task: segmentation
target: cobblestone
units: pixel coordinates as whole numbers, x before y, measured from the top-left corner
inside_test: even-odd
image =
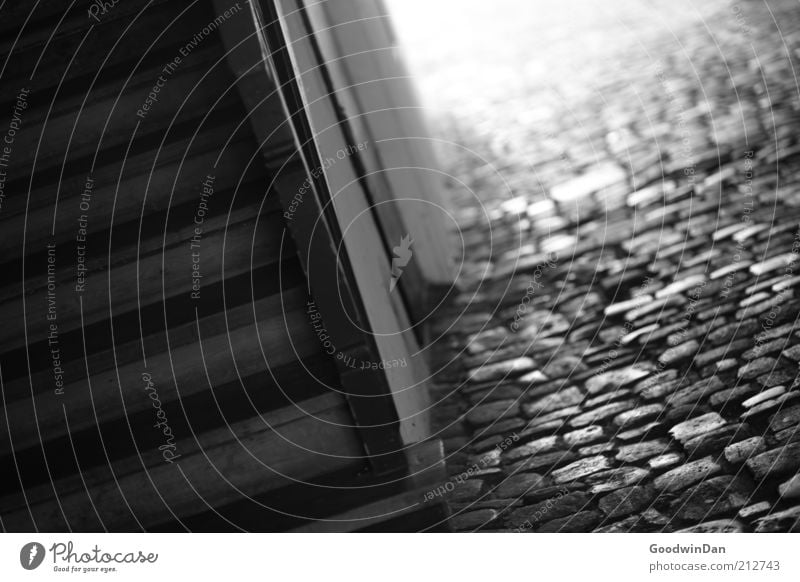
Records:
[[[776,358],[767,357],[763,357],[750,361],[746,365],[741,367],[738,372],[739,377],[745,380],[753,379],[764,374],[765,373],[771,371],[777,363]]]
[[[648,459],[665,453],[669,445],[665,439],[659,439],[655,440],[621,446],[615,459],[625,462],[633,463],[639,461]]]
[[[677,452],[671,452],[659,455],[648,460],[648,466],[652,469],[657,471],[668,470],[682,463],[685,456]]]
[[[498,512],[493,509],[482,509],[475,511],[471,511],[451,517],[450,522],[451,527],[456,531],[472,530],[487,525],[498,517]]]
[[[602,427],[598,425],[592,425],[587,427],[569,432],[564,435],[564,441],[571,446],[579,446],[588,444],[596,441],[604,437],[604,431]]]
[[[643,468],[628,466],[624,466],[619,468],[601,472],[593,475],[594,484],[590,487],[590,491],[594,494],[598,494],[615,490],[642,482],[649,476],[649,471]]]
[[[540,414],[554,411],[559,409],[578,404],[583,400],[583,395],[577,387],[571,386],[566,388],[532,402],[523,405],[523,411],[526,416],[533,417]]]
[[[665,492],[674,492],[679,491],[693,484],[703,480],[717,473],[721,472],[722,468],[710,456],[702,459],[681,465],[656,478],[654,482],[656,488]]]
[[[706,480],[685,491],[673,504],[675,517],[684,520],[699,521],[737,511],[748,503],[753,488],[744,478],[724,475]]]
[[[800,531],[800,505],[788,509],[773,513],[767,516],[759,518],[756,522],[755,532],[773,533],[777,532],[786,531],[795,533]]]
[[[687,454],[688,458],[693,459],[711,454],[716,455],[723,451],[724,448],[731,443],[749,437],[751,433],[749,425],[745,424],[729,424],[709,432],[693,437],[685,442],[683,446]]]
[[[781,496],[783,499],[800,498],[800,475],[796,475],[785,482],[780,484],[778,489]]]
[[[535,368],[535,363],[529,358],[523,357],[501,362],[482,366],[474,370],[470,376],[470,381],[474,383],[485,382],[502,379],[516,375],[520,375]]]
[[[633,426],[645,423],[659,417],[665,409],[662,404],[650,404],[638,407],[632,410],[623,412],[614,417],[613,421],[615,425],[621,428],[629,428]]]
[[[765,439],[761,436],[755,436],[730,445],[726,446],[724,450],[724,455],[728,462],[735,464],[741,464],[751,457],[765,451],[766,449]]]
[[[677,424],[671,428],[669,432],[672,437],[684,444],[691,439],[709,432],[715,429],[725,426],[726,420],[714,411],[703,415]]]
[[[561,483],[574,481],[605,469],[609,468],[610,464],[608,458],[602,455],[598,455],[576,461],[567,466],[557,470],[552,473],[553,478],[556,483]]]
[[[783,430],[800,425],[800,406],[794,406],[775,413],[770,419],[770,428],[777,433]]]
[[[533,525],[554,519],[571,515],[580,512],[589,504],[589,497],[584,492],[574,492],[561,495],[557,495],[549,499],[515,510],[509,516],[506,524],[510,527],[521,527],[528,521]]]
[[[485,527],[528,531],[795,531],[800,529],[798,472],[800,468],[800,331],[794,323],[800,311],[798,245],[800,238],[800,100],[789,72],[800,65],[800,14],[789,0],[742,4],[751,34],[744,39],[727,3],[709,0],[700,20],[694,9],[669,11],[681,24],[667,34],[652,7],[634,9],[641,42],[624,42],[558,77],[554,72],[574,47],[574,37],[551,43],[568,51],[554,57],[504,45],[495,48],[519,66],[482,71],[484,88],[472,94],[456,77],[437,79],[437,98],[451,99],[453,120],[442,123],[450,141],[466,146],[445,156],[455,179],[447,191],[463,242],[457,297],[436,314],[436,329],[445,330],[441,360],[449,371],[435,381],[450,386],[458,403],[444,402],[441,421],[463,420],[467,454],[448,460],[453,467],[501,445],[512,433],[519,439],[485,467],[488,472],[456,489],[463,512],[450,521],[459,531]],[[516,315],[536,272],[536,292],[522,318]]]
[[[636,486],[632,487],[619,489],[600,499],[599,504],[600,509],[610,518],[624,517],[633,513],[637,513],[649,507],[652,502],[655,498],[656,494],[652,487],[646,486],[641,487]]]
[[[620,412],[629,408],[634,405],[634,401],[626,401],[611,403],[601,406],[577,416],[570,421],[570,426],[577,428],[583,427],[607,419],[616,415]]]
[[[720,519],[705,522],[682,529],[676,531],[679,533],[739,533],[745,531],[745,526],[741,521],[734,519]]]
[[[525,474],[512,475],[508,477],[499,485],[495,491],[495,495],[499,498],[516,498],[524,495],[531,491],[541,487],[546,483],[546,479],[541,475],[534,473],[523,473]]]
[[[523,458],[542,453],[552,451],[559,448],[560,440],[558,436],[554,435],[550,435],[529,442],[511,449],[502,454],[504,461],[509,462],[513,462]]]
[[[792,443],[785,446],[772,449],[757,455],[747,460],[746,464],[753,474],[756,479],[761,480],[771,475],[780,475],[795,470],[800,469],[800,443]]]
[[[695,355],[699,349],[699,343],[695,340],[690,340],[684,343],[668,349],[662,353],[658,360],[660,364],[668,365],[687,359]]]
[[[518,405],[516,400],[507,399],[493,402],[474,407],[470,410],[466,416],[466,421],[470,424],[478,426],[488,424],[496,421],[502,418],[515,415],[517,412]]]
[[[597,511],[582,511],[569,516],[552,520],[541,526],[537,531],[540,533],[558,533],[583,532],[590,531],[603,520],[603,515]]]

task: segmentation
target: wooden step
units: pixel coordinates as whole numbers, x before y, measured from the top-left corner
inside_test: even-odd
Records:
[[[107,25],[93,27],[91,20],[87,18],[83,27],[74,28],[50,42],[49,38],[10,53],[2,75],[11,87],[21,82],[28,82],[36,89],[58,85],[66,79],[88,74],[93,75],[104,68],[122,63],[130,63],[130,69],[134,69],[137,62],[147,55],[168,51],[175,56],[180,56],[179,49],[187,43],[215,17],[205,2],[197,2],[189,4],[166,2],[153,11],[147,11],[137,18],[123,18],[110,21]],[[203,42],[217,42],[216,37],[212,36]]]
[[[62,483],[44,486],[31,493],[32,498],[41,500],[19,509],[19,497],[0,499],[5,531],[29,531],[33,529],[91,531],[113,530],[134,531],[143,529],[176,516],[190,516],[241,498],[284,486],[294,480],[302,480],[360,463],[363,458],[363,450],[355,432],[346,402],[338,394],[327,394],[259,418],[255,418],[179,441],[176,446],[182,456],[169,464],[157,453],[146,458],[135,457],[113,463],[114,479],[108,479],[108,471],[89,471],[80,478],[72,477]],[[56,499],[51,492],[59,491]]]
[[[153,406],[146,385],[155,384],[161,403],[167,403],[264,370],[268,370],[320,352],[320,344],[308,321],[304,303],[296,298],[286,312],[274,310],[272,317],[213,335],[199,338],[197,342],[183,345],[123,363],[99,372],[92,371],[90,378],[82,377],[63,385],[62,393],[56,393],[53,378],[47,383],[52,389],[36,391],[28,398],[8,403],[4,409],[10,426],[0,434],[0,451],[21,450],[55,438],[115,419],[122,419]]]
[[[187,238],[172,246],[102,272],[89,275],[84,293],[75,293],[75,275],[66,276],[67,271],[54,271],[52,293],[48,288],[48,274],[40,274],[36,281],[26,280],[25,295],[0,303],[0,319],[9,324],[0,329],[0,353],[48,338],[53,332],[51,325],[56,324],[58,335],[108,318],[110,314],[121,314],[167,298],[183,295],[190,301],[196,283],[206,286],[280,260],[282,247],[280,238],[274,235],[283,229],[280,215],[273,214],[260,220],[252,219],[232,225],[226,229],[204,233],[200,255],[200,273],[203,279],[193,279],[193,252]],[[59,265],[59,257],[53,254],[54,265]],[[74,257],[64,257],[63,261],[69,263]]]
[[[295,287],[270,296],[213,313],[177,326],[170,326],[167,333],[162,329],[130,341],[111,346],[101,351],[63,362],[62,367],[65,384],[79,383],[87,378],[87,369],[93,375],[113,370],[120,366],[142,361],[146,354],[157,354],[195,343],[200,335],[204,337],[214,336],[250,325],[259,320],[274,319],[274,325],[283,327],[277,315],[285,311],[291,312],[305,308],[307,293],[303,287]],[[17,400],[30,399],[32,393],[46,393],[54,389],[52,366],[10,380],[6,379],[3,386],[3,401],[6,407]],[[289,351],[292,346],[286,345],[284,350]]]
[[[153,0],[145,3],[138,0],[118,3],[104,13],[100,9],[101,4],[94,2],[86,3],[66,3],[61,0],[39,0],[32,6],[26,3],[5,3],[0,11],[0,31],[6,32],[0,41],[0,54],[7,54],[13,47],[18,50],[36,45],[41,47],[51,36],[54,40],[81,30],[87,30],[87,25],[96,26],[105,26],[116,20],[124,19],[129,20],[142,11],[145,6],[151,11],[158,10],[160,5],[170,0]]]
[[[169,433],[177,440],[230,425],[259,415],[264,416],[283,407],[298,405],[305,400],[341,389],[335,367],[329,356],[322,352],[308,357],[238,378],[228,383],[216,385],[213,390],[205,390],[180,399],[162,403],[163,417],[168,419]],[[160,430],[154,430],[154,413],[158,412],[151,407],[134,414],[90,427],[83,431],[70,433],[35,446],[0,457],[0,471],[12,477],[0,483],[0,497],[21,492],[23,483],[26,491],[31,488],[100,467],[107,467],[117,460],[154,451],[159,454],[158,448],[166,443],[167,436]],[[65,450],[71,450],[73,454],[63,455]]]

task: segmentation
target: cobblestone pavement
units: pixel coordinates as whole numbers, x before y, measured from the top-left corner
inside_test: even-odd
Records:
[[[590,82],[580,76],[537,86],[534,72],[509,93],[509,106],[493,101],[490,123],[457,121],[448,129],[450,139],[469,148],[448,152],[453,174],[465,187],[452,186],[463,243],[459,295],[438,320],[437,418],[447,449],[451,479],[446,486],[455,530],[558,531],[800,531],[800,329],[798,325],[800,272],[800,101],[795,67],[800,63],[800,13],[793,2],[714,4],[717,13],[685,19],[670,31],[653,21],[651,31],[592,64]],[[557,99],[560,83],[581,84],[592,89]]]

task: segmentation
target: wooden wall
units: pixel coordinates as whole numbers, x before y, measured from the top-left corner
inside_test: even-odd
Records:
[[[325,215],[322,179],[314,188],[305,145],[296,132],[300,112],[288,104],[255,9],[249,2],[130,0],[102,9],[43,0],[34,9],[19,3],[1,8],[0,131],[13,132],[7,150],[0,149],[2,273],[0,284],[0,472],[0,525],[6,531],[345,530],[380,527],[386,516],[418,515],[412,523],[437,523],[442,509],[414,502],[442,469],[440,446],[426,442],[424,360],[410,361],[403,370],[359,369],[357,363],[407,357],[417,349],[411,331],[387,343],[372,336],[376,293],[364,277],[357,247],[339,238],[341,212]],[[388,277],[389,256],[383,255],[380,270]],[[382,248],[377,232],[368,247]],[[416,389],[398,392],[400,382]]]
[[[255,139],[218,31],[249,15],[246,4],[217,27],[208,26],[223,13],[208,2],[121,2],[94,21],[83,4],[64,14],[64,2],[43,2],[33,11],[23,2],[0,10],[3,45],[1,94],[2,130],[10,123],[20,90],[27,90],[26,105],[10,151],[0,215],[3,279],[0,288],[0,341],[3,407],[0,435],[0,513],[4,530],[182,529],[190,519],[206,528],[237,528],[242,515],[261,515],[254,528],[269,529],[282,518],[279,501],[296,482],[338,472],[353,476],[365,468],[364,450],[341,387],[339,373],[308,321],[306,280],[265,159],[285,168],[282,179],[304,180],[289,130],[278,131],[265,143]],[[256,114],[277,129],[284,118],[278,99],[266,99]],[[142,110],[160,78],[159,91],[147,110]]]

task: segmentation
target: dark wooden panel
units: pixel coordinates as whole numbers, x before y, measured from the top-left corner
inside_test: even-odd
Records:
[[[165,436],[161,430],[154,430],[154,410],[147,409],[137,413],[48,441],[41,445],[0,457],[0,470],[10,477],[0,482],[0,496],[16,497],[18,506],[23,508],[25,501],[21,492],[24,484],[28,502],[44,501],[53,493],[49,485],[54,479],[68,484],[80,480],[80,473],[91,469],[109,472],[108,480],[112,479],[109,467],[116,460],[139,456],[148,461],[163,461],[159,447],[165,444]],[[339,389],[338,375],[331,359],[322,353],[310,357],[256,373],[174,401],[162,403],[171,433],[179,440],[255,417],[288,406],[302,406],[303,401]],[[32,498],[34,487],[39,497]]]
[[[178,49],[187,43],[215,17],[206,2],[195,1],[190,3],[168,2],[141,13],[136,17],[121,18],[108,21],[104,26],[93,26],[88,17],[83,27],[73,28],[48,43],[46,39],[14,51],[9,54],[2,76],[9,81],[24,81],[33,77],[32,83],[36,88],[57,85],[66,76],[74,77],[86,74],[94,74],[106,66],[122,63],[136,63],[144,54],[161,52],[167,49],[179,56]]]
[[[103,12],[100,3],[58,0],[34,0],[34,2],[5,2],[0,13],[0,31],[7,33],[0,37],[0,54],[6,54],[12,46],[19,49],[44,43],[51,36],[55,39],[75,32],[80,29],[85,30],[88,23],[94,26],[103,26],[119,19],[129,19],[147,7],[150,11],[159,9],[158,5],[171,0],[132,0],[124,2],[118,2],[110,9]]]
[[[303,181],[280,96],[269,85],[252,85],[252,76],[232,74],[218,32],[211,34],[170,74],[158,101],[146,115],[136,115],[162,69],[220,11],[210,2],[158,2],[139,15],[143,2],[127,2],[96,27],[86,20],[85,5],[61,18],[63,7],[46,0],[23,31],[21,42],[0,39],[0,50],[7,49],[0,104],[11,102],[21,86],[31,87],[29,106],[16,141],[0,223],[4,283],[0,285],[0,341],[4,430],[0,431],[0,472],[10,476],[0,484],[2,523],[8,530],[134,530],[168,524],[179,530],[185,517],[213,514],[324,474],[358,474],[367,462],[350,407],[366,408],[370,374],[348,402],[335,357],[325,352],[308,319],[306,281],[278,199],[274,169]],[[203,183],[212,174],[214,184],[200,239],[201,298],[192,297],[195,221]],[[165,436],[155,423],[154,414],[166,415],[179,457],[174,463],[161,452]],[[88,274],[84,289],[75,289],[78,256]],[[24,19],[24,8],[0,10],[0,18]],[[377,418],[394,419],[389,396]],[[90,204],[86,204],[87,178],[91,178]],[[63,373],[63,387],[53,376]],[[261,131],[253,136],[254,118]]]
[[[153,405],[143,386],[143,375],[147,373],[158,387],[161,402],[169,402],[268,368],[276,367],[319,352],[319,341],[308,323],[304,302],[282,312],[275,308],[273,317],[235,329],[230,329],[213,336],[201,338],[197,342],[148,355],[145,361],[138,360],[118,365],[112,369],[92,375],[90,383],[83,379],[64,385],[62,395],[52,390],[35,393],[32,399],[18,400],[5,408],[10,424],[9,431],[0,433],[0,451],[9,450],[11,442],[16,449],[26,448],[39,442],[116,418],[122,418]],[[69,418],[68,426],[64,417],[64,410]]]
[[[25,276],[32,281],[26,287],[29,293],[44,285],[37,278],[53,275],[56,283],[71,287],[67,282],[75,277],[76,249],[80,248],[84,266],[89,273],[98,273],[139,260],[162,250],[168,259],[169,249],[184,241],[188,247],[196,234],[196,228],[200,226],[199,249],[206,234],[235,230],[239,225],[259,215],[264,196],[260,184],[245,184],[238,190],[218,191],[202,200],[202,222],[199,226],[194,220],[200,216],[200,182],[194,182],[196,199],[176,207],[170,207],[123,224],[110,223],[106,229],[94,234],[89,234],[80,240],[69,240],[59,245],[50,240],[41,247],[31,245],[25,269]],[[280,242],[281,230],[270,228],[280,221],[269,211],[259,218],[265,232],[262,236]],[[14,298],[20,292],[12,286],[2,286],[0,290],[0,303]],[[51,248],[56,256],[67,256],[69,260],[55,264],[52,272],[41,267],[47,264]],[[73,226],[73,235],[85,231],[77,222]],[[167,197],[166,193],[154,193],[159,197]],[[86,290],[75,288],[76,293]],[[7,272],[14,271],[12,266]]]
[[[145,201],[143,191],[126,189],[105,199],[97,199],[93,191],[87,190],[91,199],[98,202],[97,207],[85,207],[80,200],[71,200],[65,204],[60,204],[55,233],[51,234],[50,228],[32,227],[33,224],[52,225],[52,209],[45,209],[30,216],[30,225],[21,217],[8,221],[8,234],[16,237],[9,240],[5,260],[21,264],[7,265],[7,273],[21,268],[23,241],[29,257],[26,273],[36,276],[38,261],[46,258],[47,245],[56,245],[56,255],[75,257],[80,248],[85,265],[97,272],[105,271],[109,264],[109,250],[113,251],[111,265],[123,264],[132,260],[130,255],[146,255],[165,246],[193,237],[194,222],[198,209],[202,184],[196,172],[190,181],[188,173],[183,180],[174,204],[147,214],[141,215],[152,198],[159,207],[169,205],[170,189],[150,188]],[[203,230],[207,232],[225,228],[226,223],[235,224],[250,215],[275,213],[277,204],[270,199],[265,200],[263,183],[266,178],[262,176],[260,180],[238,185],[237,189],[218,189],[204,208]],[[0,290],[0,302],[8,300],[20,292],[17,288],[2,286]],[[60,267],[59,272],[69,272],[75,277],[74,269]],[[100,214],[107,207],[114,207],[113,213]],[[220,185],[227,181],[222,177]]]
[[[73,360],[83,361],[83,357],[134,341],[140,342],[142,337],[148,340],[158,334],[166,334],[168,330],[196,322],[197,317],[201,318],[243,305],[248,305],[276,294],[289,292],[293,288],[306,284],[297,259],[293,258],[278,263],[273,263],[205,287],[200,301],[187,301],[184,295],[169,298],[126,313],[115,313],[113,319],[106,319],[59,336],[60,354],[64,363]],[[44,338],[25,347],[0,355],[4,377],[8,380],[27,376],[42,370],[52,370],[53,365],[51,349]],[[294,252],[290,245],[286,250],[286,259]]]
[[[295,406],[279,410],[263,419],[259,418],[241,422],[227,428],[206,432],[178,444],[179,449],[188,451],[177,464],[161,462],[142,472],[142,462],[138,457],[118,462],[116,467],[123,476],[108,482],[106,473],[99,474],[95,483],[91,473],[84,476],[89,492],[83,490],[83,482],[72,492],[59,495],[60,504],[52,498],[24,509],[4,512],[3,523],[7,531],[28,531],[37,527],[51,531],[62,531],[68,527],[80,531],[94,531],[109,528],[116,530],[135,530],[165,521],[172,515],[190,516],[235,500],[286,485],[293,479],[306,479],[362,462],[363,451],[351,424],[349,411],[342,396],[332,394],[307,401],[302,412]]]
[[[70,204],[71,199],[77,202],[85,187],[87,176],[91,175],[95,183],[96,195],[93,204],[97,204],[99,198],[113,198],[113,194],[118,191],[134,198],[133,208],[139,208],[148,179],[154,191],[173,191],[173,196],[182,196],[182,181],[178,177],[188,173],[194,177],[206,175],[221,152],[220,145],[225,143],[230,134],[229,123],[222,123],[215,126],[207,126],[184,137],[179,136],[162,144],[155,143],[156,149],[146,149],[138,153],[128,152],[126,156],[92,166],[92,159],[68,160],[62,168],[39,168],[29,189],[30,177],[9,182],[9,192],[15,192],[4,200],[2,219],[11,218],[20,213],[48,210],[52,213],[57,194],[61,204]],[[231,155],[222,155],[219,160],[221,167],[219,174],[223,180],[230,170],[236,173],[240,156],[248,157],[246,153],[252,146],[252,137],[248,136],[240,141],[232,141],[229,146]],[[169,202],[169,198],[150,195],[147,200],[147,208],[164,209]],[[125,212],[125,200],[120,199],[114,212]],[[190,186],[197,187],[194,180]]]
[[[142,361],[144,355],[157,354],[196,343],[200,336],[205,337],[221,335],[227,331],[253,325],[258,321],[270,322],[276,328],[281,328],[283,313],[305,310],[306,295],[305,288],[297,287],[268,297],[228,308],[183,324],[170,327],[167,334],[162,330],[128,342],[120,342],[102,351],[65,361],[62,366],[65,384],[69,385],[85,381],[87,370],[94,375],[113,370],[120,366]],[[3,396],[6,407],[17,400],[30,399],[31,393],[46,393],[53,389],[53,370],[48,368],[11,380],[6,379],[4,383]],[[290,352],[291,346],[282,346],[286,352]]]
[[[35,3],[27,2],[5,2],[0,13],[0,32],[13,31],[21,35],[36,27],[41,26],[43,22],[56,21],[66,13],[69,4],[65,4],[63,0],[41,0]],[[73,11],[77,13],[77,5]]]
[[[215,109],[230,109],[237,104],[237,97],[224,89],[231,84],[230,75],[223,65],[211,68],[206,63],[199,62],[193,66],[180,69],[181,73],[169,79],[158,95],[158,100],[142,119],[138,113],[159,76],[159,70],[153,71],[150,79],[136,86],[127,87],[117,96],[98,102],[89,95],[88,100],[81,108],[48,117],[36,123],[26,119],[24,131],[20,131],[15,140],[14,163],[27,164],[36,158],[38,163],[49,165],[51,160],[90,155],[99,149],[128,144],[136,130],[140,133],[150,132],[157,128],[162,134],[171,125],[194,119],[199,126],[204,116]]]
[[[135,261],[112,267],[108,277],[94,277],[83,294],[74,293],[74,269],[62,271],[55,281],[55,299],[49,295],[47,273],[41,274],[27,285],[25,298],[20,297],[0,303],[0,319],[9,324],[0,330],[0,351],[7,351],[27,343],[45,339],[51,331],[51,324],[58,325],[58,333],[64,333],[109,317],[111,313],[123,313],[162,299],[182,295],[189,301],[193,291],[192,250],[187,242],[188,238],[183,238],[180,243],[141,257]],[[205,233],[202,240],[201,271],[203,286],[279,260],[281,247],[279,238],[272,236],[274,230],[283,228],[280,216],[274,214],[264,218],[261,225],[253,218],[221,230]],[[102,267],[95,270],[102,273]]]

